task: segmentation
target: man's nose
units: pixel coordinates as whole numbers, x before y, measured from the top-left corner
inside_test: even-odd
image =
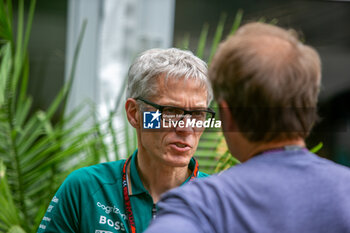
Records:
[[[192,127],[191,128],[191,124],[189,124],[191,120],[191,115],[189,114],[186,115],[180,120],[184,122],[183,126],[180,125],[182,124],[178,124],[176,128],[175,129],[177,133],[188,134],[193,132],[194,131]]]

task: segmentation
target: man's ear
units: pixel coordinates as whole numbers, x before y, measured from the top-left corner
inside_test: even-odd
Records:
[[[128,98],[125,104],[125,109],[127,117],[128,120],[131,125],[136,129],[140,127],[140,117],[138,105],[135,99],[131,98]]]
[[[238,128],[234,119],[231,112],[230,108],[228,104],[225,100],[222,100],[218,101],[219,106],[220,118],[222,122],[222,125],[223,131],[229,132],[233,132],[238,130]]]

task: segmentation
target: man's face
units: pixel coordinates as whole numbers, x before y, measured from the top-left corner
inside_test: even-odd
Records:
[[[168,166],[179,167],[187,166],[190,160],[195,152],[201,135],[203,131],[202,129],[187,127],[173,127],[165,129],[163,128],[150,131],[141,127],[140,134],[140,146],[139,150],[146,152],[150,158],[154,159]],[[148,100],[160,105],[172,106],[182,108],[189,110],[194,109],[207,109],[207,93],[205,89],[199,86],[198,81],[185,81],[182,79],[178,80],[170,79],[165,83],[163,79],[159,77],[158,81],[158,85],[160,92],[158,95]],[[147,111],[157,111],[154,107],[145,104]],[[185,122],[190,119],[184,118]]]

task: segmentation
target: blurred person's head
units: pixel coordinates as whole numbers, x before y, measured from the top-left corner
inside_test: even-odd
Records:
[[[214,90],[214,94],[220,105],[224,132],[232,153],[240,154],[239,145],[232,145],[232,139],[238,135],[249,143],[256,144],[303,140],[308,136],[317,117],[316,109],[321,77],[321,67],[319,55],[314,49],[300,42],[293,30],[285,30],[279,27],[262,23],[250,23],[241,27],[236,33],[221,44],[210,65],[209,76]]]
[[[148,50],[138,56],[130,67],[128,75],[128,83],[126,96],[127,100],[125,106],[129,122],[137,130],[138,144],[139,152],[168,166],[179,167],[187,166],[197,147],[201,135],[203,131],[189,127],[172,127],[168,129],[157,129],[151,130],[143,129],[143,117],[142,113],[146,111],[162,111],[161,106],[170,106],[187,110],[207,110],[213,95],[210,83],[207,77],[207,67],[205,62],[195,56],[190,52],[172,48],[170,49],[154,49]]]

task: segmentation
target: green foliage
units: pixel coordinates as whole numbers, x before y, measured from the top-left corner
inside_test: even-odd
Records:
[[[236,15],[230,31],[230,35],[232,35],[236,32],[240,25],[242,21],[243,15],[243,10],[240,9],[240,11],[239,9]]]
[[[225,139],[223,135],[221,135],[219,144],[218,145],[216,151],[218,160],[215,168],[215,172],[220,172],[225,170],[235,165],[241,163],[233,156],[232,156],[227,147],[227,145]]]
[[[201,171],[211,174],[225,169],[230,166],[237,164],[238,162],[229,152],[225,143],[224,143],[224,138],[222,132],[218,131],[213,131],[211,128],[211,131],[205,131],[202,136],[199,143],[195,156],[199,161]],[[205,61],[209,64],[216,51],[219,44],[223,39],[224,35],[224,30],[226,22],[227,16],[226,14],[222,14],[219,21],[217,26],[215,32],[212,42],[208,45],[209,31],[209,24],[205,23],[202,28],[198,43],[196,52],[196,56],[197,56]],[[243,10],[238,10],[228,35],[234,34],[240,25],[243,17]],[[188,33],[179,46],[180,48],[184,49],[188,49],[189,43],[189,36]],[[209,48],[210,51],[209,56],[205,56],[205,48]],[[214,100],[211,105],[214,109],[218,107]]]
[[[122,108],[125,106],[120,103],[124,103],[123,99],[126,91],[127,83],[128,79],[126,77],[122,84],[119,94],[116,99],[114,108],[109,111],[108,125],[106,131],[111,137],[111,146],[112,144],[111,153],[111,157],[113,154],[112,160],[117,160],[121,159],[119,155],[120,155],[124,148],[126,151],[126,155],[131,155],[137,148],[137,138],[136,131],[128,122],[125,110]],[[122,122],[123,128],[121,129],[117,129],[114,122],[115,119],[119,120],[119,122]]]
[[[69,81],[64,86],[47,110],[36,110],[32,108],[32,99],[27,93],[27,88],[29,77],[29,62],[27,52],[27,47],[29,39],[32,21],[34,16],[35,0],[31,0],[28,12],[24,13],[24,0],[18,0],[17,25],[13,25],[12,12],[12,1],[0,0],[0,119],[0,232],[35,232],[50,200],[66,176],[72,171],[78,168],[99,162],[102,155],[107,158],[103,140],[104,134],[99,131],[101,126],[97,121],[95,126],[87,127],[85,123],[93,113],[81,115],[82,106],[68,114],[64,113],[64,108],[73,80],[77,59],[86,24],[84,24],[79,37]],[[59,107],[64,107],[59,120],[54,123],[52,119],[55,114],[59,114]]]
[[[199,39],[196,55],[197,57],[202,58],[203,58],[205,48],[208,35],[209,28],[209,24],[205,23],[203,26]]]
[[[13,232],[13,233],[17,232],[19,233],[21,232],[25,232],[21,226],[20,228],[21,222],[20,217],[18,211],[16,211],[16,206],[12,197],[12,194],[9,186],[7,181],[6,172],[6,168],[2,160],[0,160],[0,194],[1,192],[0,199],[0,206],[2,207],[2,211],[0,213],[0,230],[3,231],[9,229],[8,232]]]
[[[315,146],[309,150],[311,151],[309,152],[316,153],[322,149],[323,145],[323,143],[321,142]]]
[[[218,172],[223,171],[235,165],[240,163],[237,159],[232,156],[228,150],[226,150],[221,156],[220,154],[219,160],[215,169],[215,172]]]
[[[216,51],[218,46],[222,39],[225,23],[227,15],[226,14],[222,14],[218,24],[216,30],[213,41],[211,46],[211,50],[210,55],[208,61],[208,63],[209,65]]]

